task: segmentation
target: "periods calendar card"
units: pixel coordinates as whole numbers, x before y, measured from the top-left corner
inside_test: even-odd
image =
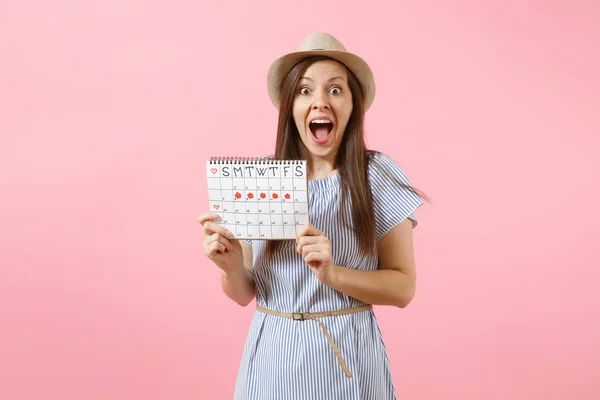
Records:
[[[308,213],[307,165],[305,160],[278,160],[254,158],[211,158],[207,163],[207,181],[210,212],[218,214],[219,218],[213,221],[225,227],[238,239],[280,240],[295,239],[303,225],[309,222]]]

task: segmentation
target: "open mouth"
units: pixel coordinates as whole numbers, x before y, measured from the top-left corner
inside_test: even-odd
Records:
[[[324,119],[318,119],[310,122],[309,127],[312,135],[315,142],[319,144],[323,144],[327,142],[330,137],[333,130],[333,124],[330,120]]]

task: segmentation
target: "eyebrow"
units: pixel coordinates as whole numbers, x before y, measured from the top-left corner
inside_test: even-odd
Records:
[[[337,76],[333,77],[328,80],[329,82],[333,81],[337,79],[344,80],[341,76]],[[313,79],[309,77],[304,76],[300,78],[302,79],[300,80],[308,80],[313,81]]]

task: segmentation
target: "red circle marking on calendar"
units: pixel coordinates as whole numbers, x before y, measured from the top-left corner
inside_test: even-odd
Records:
[[[265,193],[261,193],[260,196],[260,198],[264,199],[265,197],[266,199],[266,194]]]
[[[237,199],[241,198],[241,194],[238,192],[235,193],[235,198]]]
[[[248,195],[247,195],[249,199],[255,198],[254,197],[253,193],[248,193]]]
[[[287,192],[284,197],[286,198],[284,199],[290,199],[290,196]]]
[[[277,199],[279,197],[277,193],[273,193],[272,197],[275,199]]]

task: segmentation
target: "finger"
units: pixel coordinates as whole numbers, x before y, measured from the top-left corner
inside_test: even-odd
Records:
[[[213,244],[213,243],[217,242],[223,245],[224,246],[224,250],[222,252],[230,251],[234,251],[231,243],[225,238],[219,234],[218,233],[214,233],[213,235],[207,237],[205,241],[205,248],[210,249]]]
[[[326,236],[323,232],[319,230],[315,227],[309,224],[305,224],[299,232],[297,236],[296,237],[296,242],[298,242],[303,238],[309,237],[313,237]]]
[[[296,241],[298,241],[301,237],[310,236],[315,236],[324,235],[324,233],[319,230],[315,227],[309,223],[305,223],[299,233],[297,234]]]
[[[324,237],[324,233],[318,229],[314,226],[309,223],[306,223],[304,227],[305,234],[302,236],[319,236],[323,235]]]
[[[307,229],[304,225],[298,233],[296,237],[296,241],[297,243],[299,242],[301,238],[306,236],[306,233]]]
[[[324,251],[325,249],[322,244],[310,244],[301,247],[298,252],[304,257],[308,254],[312,252],[317,252]]]
[[[208,237],[208,243],[213,243],[211,242],[217,241],[224,245],[226,250],[228,251],[232,251],[232,246],[230,242],[224,237],[220,234],[218,233],[214,233]]]
[[[225,252],[225,246],[221,243],[217,241],[216,241],[209,245],[209,249],[208,256],[210,259],[214,259],[217,255],[221,253],[221,254]]]
[[[218,218],[219,215],[211,212],[207,212],[198,217],[198,222],[199,220],[200,225],[204,225],[207,221],[211,221],[217,218]]]
[[[304,260],[306,264],[311,264],[316,262],[323,263],[326,261],[326,255],[322,252],[310,252],[305,258],[304,256]]]
[[[214,223],[212,222],[205,222],[203,226],[207,235],[211,235],[215,233],[219,233],[221,235],[226,238],[231,239],[233,238],[233,234],[228,230],[222,226]]]
[[[306,258],[307,255],[313,252],[319,252],[324,251],[323,246],[319,244],[314,244],[310,245],[307,245],[302,247],[301,252],[303,258]]]
[[[325,242],[324,241],[325,237],[321,236],[304,236],[298,240],[297,249],[299,253],[304,246]]]

